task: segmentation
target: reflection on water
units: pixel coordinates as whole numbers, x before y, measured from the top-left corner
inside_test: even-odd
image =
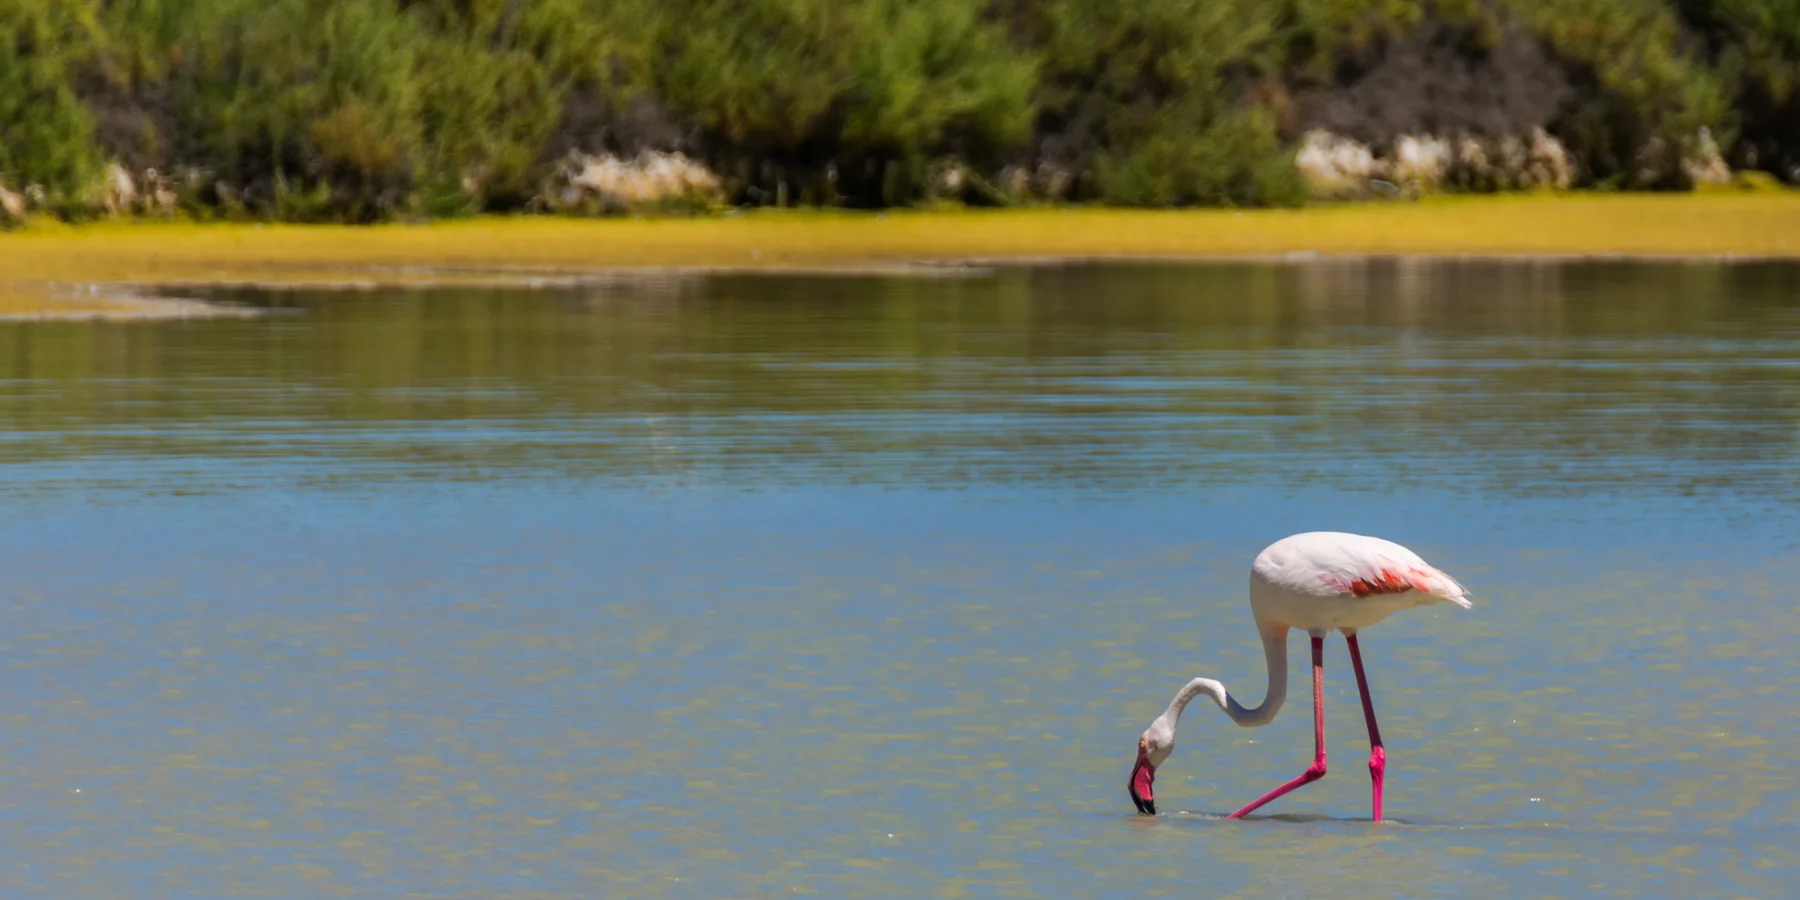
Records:
[[[1791,634],[1800,412],[1800,266],[1335,262],[1293,266],[1083,267],[934,278],[717,278],[565,290],[219,295],[299,310],[289,317],[160,323],[0,325],[0,541],[9,704],[0,754],[0,882],[7,896],[899,896],[1257,896],[1780,895],[1800,870]],[[1263,675],[1243,595],[1247,560],[1274,537],[1311,527],[1370,531],[1408,543],[1470,585],[1477,607],[1413,611],[1367,632],[1364,644],[1390,755],[1387,824],[1370,826],[1361,717],[1341,642],[1327,645],[1327,701],[1333,773],[1245,824],[1216,818],[1304,768],[1311,750],[1305,698],[1267,729],[1243,730],[1196,706],[1157,785],[1164,817],[1137,818],[1123,790],[1137,734],[1188,677],[1211,674],[1256,697]]]
[[[955,279],[719,279],[531,295],[504,291],[273,297],[307,309],[305,317],[154,325],[38,325],[0,329],[0,374],[12,387],[0,401],[13,427],[0,452],[45,479],[92,477],[66,464],[105,457],[173,470],[184,483],[206,480],[182,461],[229,459],[281,479],[417,477],[593,476],[767,484],[833,479],[940,485],[1034,482],[1131,486],[1235,481],[1280,467],[1286,481],[1322,481],[1349,488],[1379,478],[1452,489],[1475,484],[1503,492],[1725,488],[1790,492],[1799,385],[1792,335],[1800,271],[1791,266],[1461,265],[1386,262],[1284,267],[1070,269]]]

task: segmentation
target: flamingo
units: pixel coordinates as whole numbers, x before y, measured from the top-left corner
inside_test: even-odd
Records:
[[[1345,636],[1358,685],[1370,740],[1373,820],[1381,822],[1386,758],[1362,662],[1357,632],[1403,609],[1449,601],[1466,609],[1472,605],[1463,586],[1404,546],[1379,538],[1338,532],[1309,532],[1286,537],[1265,548],[1253,561],[1248,600],[1263,643],[1269,680],[1263,704],[1246,709],[1219,681],[1198,677],[1187,683],[1140,737],[1137,758],[1127,788],[1140,813],[1155,815],[1153,788],[1155,773],[1172,753],[1177,722],[1190,701],[1204,693],[1240,727],[1258,727],[1273,721],[1285,701],[1287,686],[1287,637],[1290,629],[1304,629],[1311,637],[1315,755],[1307,771],[1230,814],[1235,820],[1302,786],[1323,778],[1327,772],[1323,709],[1323,640],[1328,631],[1337,630]]]

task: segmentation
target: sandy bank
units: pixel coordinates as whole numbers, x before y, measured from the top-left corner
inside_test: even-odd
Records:
[[[264,316],[263,310],[158,294],[146,294],[112,285],[92,285],[36,284],[28,283],[0,284],[0,322],[50,320],[141,320]]]

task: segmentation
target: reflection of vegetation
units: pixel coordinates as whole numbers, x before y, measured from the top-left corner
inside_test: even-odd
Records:
[[[0,408],[14,437],[0,448],[7,461],[220,458],[299,465],[321,478],[416,474],[521,477],[539,469],[630,477],[698,477],[727,470],[746,480],[1235,480],[1273,476],[1356,484],[1378,477],[1417,484],[1486,483],[1505,491],[1586,486],[1789,489],[1798,426],[1788,371],[1800,358],[1788,301],[1800,284],[1793,265],[1471,264],[1369,262],[1287,266],[1072,268],[962,279],[720,278],[643,288],[530,296],[501,291],[395,292],[371,301],[347,295],[237,295],[306,308],[305,316],[165,325],[0,327]]]
[[[1482,82],[1545,76],[1568,97],[1531,116],[1503,107],[1487,119],[1516,133],[1543,124],[1572,148],[1589,183],[1675,186],[1685,177],[1672,160],[1708,125],[1730,147],[1734,125],[1743,128],[1738,162],[1781,172],[1800,155],[1792,86],[1800,63],[1800,8],[1791,0],[1278,0],[995,0],[200,0],[13,0],[0,15],[0,176],[11,188],[37,182],[65,208],[82,201],[107,158],[179,178],[180,200],[194,213],[361,220],[401,213],[523,209],[565,152],[677,147],[703,157],[727,177],[739,201],[869,205],[910,202],[936,190],[980,202],[1007,202],[1025,182],[1042,195],[1140,205],[1288,203],[1298,196],[1286,153],[1312,108],[1398,52],[1422,43],[1449,48],[1436,65]],[[1403,86],[1393,105],[1418,108],[1407,128],[1466,118],[1468,98],[1432,92],[1433,70]],[[934,179],[932,161],[953,158],[969,167],[964,178]],[[1521,40],[1543,49],[1515,59],[1495,50]]]

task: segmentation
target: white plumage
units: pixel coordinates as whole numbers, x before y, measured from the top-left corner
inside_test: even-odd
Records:
[[[1260,626],[1265,620],[1317,634],[1327,631],[1368,627],[1402,609],[1448,601],[1468,609],[1472,605],[1462,585],[1401,545],[1380,538],[1339,532],[1310,532],[1286,537],[1263,550],[1252,564],[1251,604]]]

